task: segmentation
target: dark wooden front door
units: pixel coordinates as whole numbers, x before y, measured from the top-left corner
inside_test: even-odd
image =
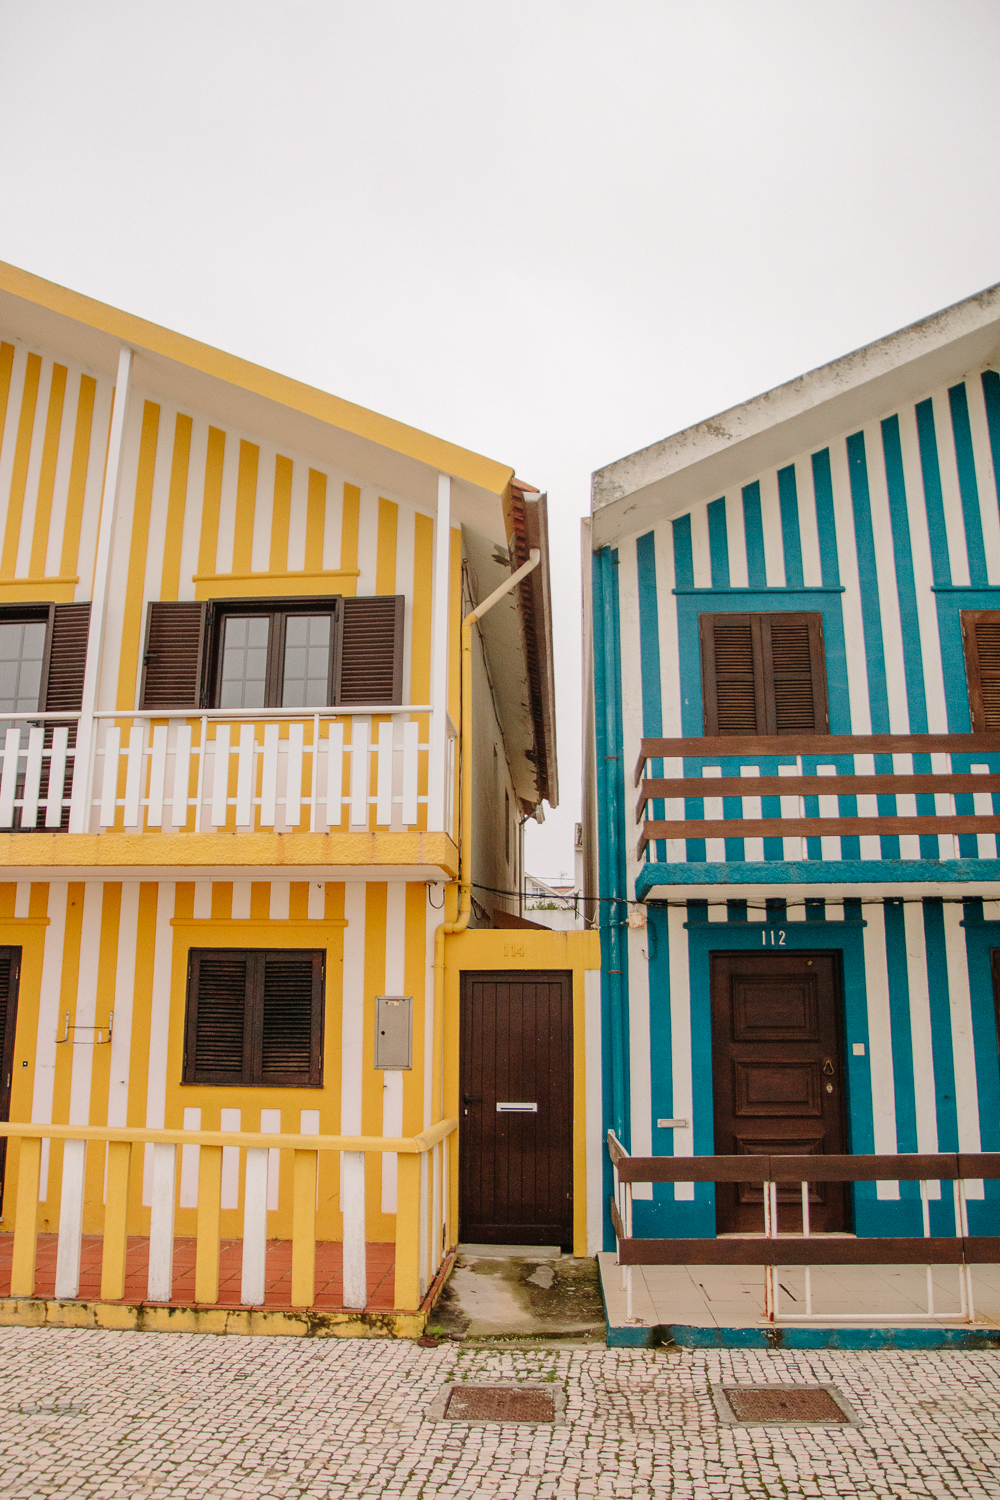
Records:
[[[467,1243],[556,1245],[572,1248],[572,1134],[573,1110],[572,979],[568,972],[464,972],[461,985],[460,1094],[460,1238]]]
[[[844,1076],[840,1007],[839,956],[828,952],[763,953],[743,952],[711,954],[711,989],[715,1141],[716,1154],[839,1154],[844,1152]],[[718,1185],[716,1192],[718,1233],[763,1230],[762,1190],[759,1184]],[[810,1188],[810,1224],[815,1231],[846,1229],[846,1191],[841,1184],[813,1184]],[[792,1184],[778,1189],[779,1229],[793,1231],[801,1229],[801,1188]]]
[[[10,1108],[12,1077],[14,1066],[14,1048],[21,948],[17,947],[0,947],[0,1120],[10,1120]],[[0,1139],[0,1211],[2,1211],[7,1142],[6,1137]]]

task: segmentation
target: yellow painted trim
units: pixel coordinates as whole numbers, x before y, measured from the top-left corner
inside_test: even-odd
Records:
[[[96,382],[91,376],[83,375],[80,382],[63,536],[60,569],[64,578],[77,569],[80,537],[92,438],[93,417],[96,394]]]
[[[248,573],[251,568],[259,457],[259,446],[241,438],[239,452],[232,570],[235,574]]]
[[[75,577],[29,577],[29,578],[0,581],[0,602],[7,603],[52,602],[58,603],[73,602],[79,578]]]
[[[396,560],[398,513],[398,505],[380,497],[378,508],[376,563],[376,579],[375,594],[380,595],[394,595],[396,591]]]
[[[241,1308],[208,1308],[77,1301],[73,1302],[19,1297],[0,1299],[0,1326],[97,1328],[151,1332],[311,1337],[334,1337],[416,1339],[424,1333],[430,1311],[429,1307],[416,1312],[330,1312],[313,1308],[302,1312]]]
[[[325,916],[311,920],[307,918],[277,919],[273,920],[256,918],[236,919],[229,917],[219,917],[214,915],[203,919],[187,915],[171,918],[170,925],[175,928],[195,928],[203,931],[209,925],[213,931],[221,930],[244,935],[251,931],[259,931],[266,928],[275,933],[309,931],[315,933],[318,927],[347,928],[347,919],[332,919]],[[217,886],[220,882],[213,882],[213,898]]]
[[[210,425],[208,434],[199,548],[199,573],[208,575],[216,569],[223,468],[226,435],[223,430]]]
[[[321,471],[310,468],[308,475],[305,557],[306,568],[316,564],[322,565],[325,527],[325,516],[327,492],[327,475]]]
[[[44,574],[60,435],[65,397],[67,374],[66,366],[54,363],[46,422],[29,568],[33,576]]]
[[[279,572],[273,570],[263,573],[221,574],[214,573],[193,575],[196,599],[287,596],[296,597],[327,593],[354,594],[356,588],[344,586],[345,582],[355,580],[359,575],[359,569]]]
[[[2,444],[5,428],[15,346],[6,342],[0,342],[0,444]]]
[[[197,1231],[195,1277],[195,1301],[201,1303],[214,1303],[218,1300],[219,1278],[220,1220],[223,1152],[220,1146],[201,1145],[198,1164]]]
[[[251,869],[255,867],[350,866],[387,866],[410,865],[433,866],[452,876],[457,872],[457,847],[447,834],[416,831],[405,833],[382,832],[282,833],[213,833],[139,834],[110,831],[102,834],[0,833],[0,868],[71,869],[76,867],[117,868],[224,867]]]
[[[43,1139],[194,1145],[214,1149],[229,1146],[247,1148],[289,1149],[307,1151],[355,1151],[377,1153],[385,1152],[418,1155],[427,1152],[458,1128],[457,1119],[447,1118],[410,1137],[385,1137],[378,1135],[305,1135],[293,1132],[278,1134],[271,1133],[165,1129],[100,1125],[89,1126],[0,1121],[0,1136],[24,1140]]]
[[[276,458],[273,491],[269,563],[269,574],[274,575],[287,571],[288,536],[290,519],[293,463],[288,457],[278,454]]]
[[[132,1145],[126,1141],[109,1143],[107,1154],[107,1183],[106,1204],[103,1230],[101,1299],[113,1300],[123,1298],[125,1285],[129,1183],[131,1167]]]
[[[166,601],[177,601],[179,592],[181,556],[193,422],[190,416],[178,412],[176,416],[168,498],[167,522],[164,543],[160,599]]]
[[[0,580],[14,579],[29,462],[42,361],[38,354],[28,354],[12,471],[2,554],[0,558]]]
[[[498,495],[503,495],[514,473],[510,467],[329,394],[62,287],[0,261],[0,290],[93,328],[135,348],[166,358],[376,443]]]

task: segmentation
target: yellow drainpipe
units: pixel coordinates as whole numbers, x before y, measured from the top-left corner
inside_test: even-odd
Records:
[[[434,1011],[434,1034],[432,1096],[432,1109],[440,1113],[443,1108],[442,1089],[444,1021],[445,937],[466,931],[471,911],[471,837],[472,803],[471,759],[472,749],[472,626],[517,584],[539,565],[540,550],[532,547],[527,561],[484,601],[464,617],[462,625],[461,663],[460,846],[459,886],[460,891],[459,912],[456,921],[444,921],[435,929],[433,981]]]

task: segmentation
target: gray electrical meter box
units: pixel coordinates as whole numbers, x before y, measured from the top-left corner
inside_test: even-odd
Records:
[[[412,1070],[412,998],[399,996],[376,996],[375,1037],[375,1069],[380,1070]]]

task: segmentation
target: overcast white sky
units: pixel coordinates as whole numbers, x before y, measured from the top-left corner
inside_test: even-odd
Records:
[[[454,0],[126,0],[0,0],[0,258],[509,463],[550,495],[562,805],[529,839],[529,865],[542,876],[570,870],[580,782],[579,517],[588,510],[590,471],[1000,279],[997,94],[1000,41],[999,0],[506,0],[503,5]]]

